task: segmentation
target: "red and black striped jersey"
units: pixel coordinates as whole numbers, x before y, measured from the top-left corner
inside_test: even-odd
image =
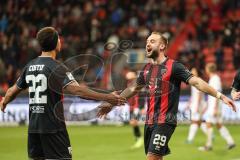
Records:
[[[182,64],[178,62],[168,58],[161,64],[155,65],[150,63],[146,64],[143,69],[138,76],[137,83],[139,85],[145,85],[147,92],[147,106],[146,124],[162,124],[164,123],[177,124],[177,114],[179,101],[181,82],[188,83],[188,80],[193,76],[189,70]]]

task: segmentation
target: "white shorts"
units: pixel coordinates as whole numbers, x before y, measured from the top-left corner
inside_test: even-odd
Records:
[[[205,105],[206,105],[204,100],[202,100],[200,104],[201,105],[191,105],[190,108],[191,112],[191,116],[190,117],[192,121],[198,121],[202,120],[202,117],[200,116],[200,112],[203,110]]]
[[[214,116],[214,112],[215,112],[213,107],[209,107],[207,110],[206,115],[206,122],[214,124],[218,123],[222,123],[223,121],[221,110],[221,105],[218,107],[217,114],[218,115]]]
[[[199,113],[197,112],[191,112],[191,121],[200,121],[201,118]]]
[[[223,123],[223,119],[221,115],[214,116],[212,115],[207,115],[206,120],[207,123],[211,123],[214,124],[219,123]]]

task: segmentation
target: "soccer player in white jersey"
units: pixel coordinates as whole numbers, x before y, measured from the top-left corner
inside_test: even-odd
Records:
[[[231,149],[235,147],[235,143],[227,128],[222,124],[221,107],[221,102],[217,99],[211,96],[208,96],[207,109],[206,113],[207,117],[206,116],[207,130],[207,141],[205,146],[203,147],[199,147],[200,150],[207,151],[212,150],[212,143],[213,129],[213,125],[217,124],[216,125],[217,129],[219,130],[220,134],[227,143],[228,147],[226,148]],[[215,89],[216,90],[221,92],[222,90],[221,80],[216,71],[217,71],[217,68],[215,64],[214,63],[210,63],[206,65],[205,70],[207,74],[209,77],[209,85]]]
[[[199,127],[200,127],[205,134],[207,134],[207,130],[206,123],[203,123],[202,120],[202,113],[204,109],[204,96],[203,92],[200,91],[193,86],[191,86],[191,96],[188,105],[186,109],[190,109],[191,113],[191,117],[190,115],[191,120],[191,124],[189,128],[189,130],[188,137],[186,142],[189,144],[191,144],[192,143],[197,132]],[[191,71],[194,76],[199,76],[198,71],[196,68],[192,68]]]

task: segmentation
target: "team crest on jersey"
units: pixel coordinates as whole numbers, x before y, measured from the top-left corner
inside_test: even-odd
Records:
[[[168,69],[164,68],[162,70],[161,68],[160,74],[163,75],[168,71],[166,70]]]
[[[74,79],[73,75],[69,72],[66,72],[66,74],[69,79],[70,80],[74,80]]]

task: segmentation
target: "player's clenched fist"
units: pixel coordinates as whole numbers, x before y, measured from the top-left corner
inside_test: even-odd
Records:
[[[233,99],[233,100],[237,100],[240,99],[240,92],[233,91],[231,94],[231,95]]]

